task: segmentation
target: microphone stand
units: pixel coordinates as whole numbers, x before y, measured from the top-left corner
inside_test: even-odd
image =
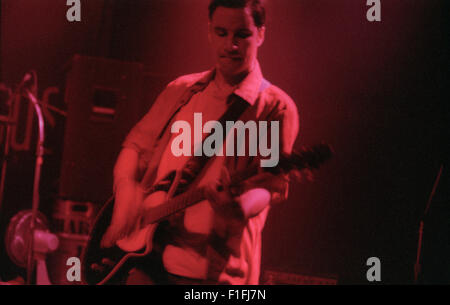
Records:
[[[5,136],[5,142],[3,152],[3,156],[1,164],[0,183],[0,215],[2,211],[3,199],[5,184],[6,173],[7,169],[7,165],[9,157],[10,146],[11,130],[11,125],[15,123],[13,116],[13,110],[12,112],[14,96],[11,93],[11,89],[8,89],[9,95],[8,102],[8,115],[5,117],[1,116],[0,121],[4,122],[6,127]]]
[[[11,137],[11,126],[17,123],[14,117],[14,112],[13,108],[14,106],[14,102],[19,103],[18,99],[22,95],[21,91],[26,83],[33,77],[30,73],[26,73],[24,77],[12,94],[11,90],[2,86],[2,89],[6,89],[9,93],[8,106],[8,116],[0,116],[0,121],[6,123],[5,142],[2,161],[2,168],[0,176],[0,213],[2,212],[2,208],[4,193],[5,182],[6,176],[7,164],[9,157]],[[36,76],[35,72],[32,71],[33,75]]]
[[[31,282],[32,273],[34,268],[34,234],[36,222],[37,215],[39,206],[39,187],[41,171],[41,167],[43,162],[44,148],[44,120],[39,102],[33,93],[29,90],[25,89],[26,94],[31,102],[33,103],[38,119],[39,134],[37,146],[36,160],[34,178],[33,192],[32,207],[32,216],[30,226],[30,233],[31,237],[28,249],[27,264],[27,284],[29,285]]]

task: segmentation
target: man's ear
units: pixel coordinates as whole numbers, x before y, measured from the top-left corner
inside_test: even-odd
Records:
[[[262,27],[258,28],[258,34],[257,32],[258,38],[258,47],[262,45],[265,39],[265,30],[266,30],[265,26],[260,26]]]

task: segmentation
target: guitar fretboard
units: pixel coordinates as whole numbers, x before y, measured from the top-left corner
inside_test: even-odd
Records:
[[[205,199],[204,191],[204,187],[198,187],[181,194],[156,207],[149,209],[148,213],[148,217],[146,217],[145,222],[146,224],[150,224],[158,222],[162,220],[162,219],[188,207],[196,203]]]
[[[187,191],[170,199],[162,204],[153,208],[149,209],[145,216],[144,225],[156,223],[169,216],[175,213],[199,202],[205,199],[205,187],[198,187]],[[282,170],[284,172],[288,172],[294,169],[301,170],[305,168],[318,168],[319,165],[331,157],[332,151],[329,145],[321,144],[313,147],[313,150],[304,150],[299,153],[294,151],[291,156],[280,156],[280,160],[277,168]],[[254,165],[236,172],[231,177],[231,181],[237,185],[248,178],[256,174],[258,169],[257,165],[253,164]]]

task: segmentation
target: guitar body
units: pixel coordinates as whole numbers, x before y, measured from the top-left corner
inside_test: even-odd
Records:
[[[128,263],[130,258],[147,256],[153,249],[153,236],[159,224],[149,224],[141,228],[138,220],[135,230],[131,234],[125,238],[117,241],[115,246],[108,248],[104,248],[100,247],[101,240],[111,222],[114,205],[114,199],[112,198],[107,201],[98,214],[91,231],[89,240],[82,257],[82,271],[83,279],[86,284],[112,284],[120,282],[123,276],[133,267]],[[143,204],[145,210],[160,205],[164,200],[166,196],[166,192],[156,192],[147,197]]]
[[[155,192],[146,197],[142,204],[142,216],[136,223],[135,230],[125,238],[117,241],[115,246],[108,248],[100,248],[102,238],[111,222],[114,208],[114,200],[110,199],[103,207],[96,218],[89,240],[82,257],[82,271],[83,281],[87,284],[111,284],[120,283],[133,266],[132,258],[144,257],[152,252],[154,245],[158,245],[158,251],[153,251],[157,256],[161,251],[162,245],[166,243],[164,234],[158,234],[164,231],[163,220],[205,199],[204,191],[200,188],[189,188],[188,190],[168,200],[166,192],[160,191]],[[272,170],[288,173],[293,170],[315,169],[332,155],[332,151],[328,144],[315,145],[312,149],[281,157],[278,166]],[[236,173],[232,176],[230,185],[238,186],[243,181],[251,177],[256,177],[257,168],[250,167]],[[266,175],[262,173],[257,175]]]
[[[153,243],[153,235],[158,225],[159,224],[151,224],[143,225],[141,220],[136,223],[135,230],[128,236],[125,238],[117,241],[116,244],[121,250],[128,252],[137,252],[145,247],[148,252],[152,251]],[[167,193],[162,191],[158,191],[151,194],[144,200],[143,204],[143,208],[144,214],[153,208],[154,208],[159,206],[164,203],[167,198]]]

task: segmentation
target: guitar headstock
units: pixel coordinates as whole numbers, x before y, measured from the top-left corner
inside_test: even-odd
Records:
[[[264,167],[263,174],[257,174],[257,169],[250,167],[243,170],[232,173],[231,178],[232,183],[230,184],[234,187],[241,187],[241,182],[251,177],[255,180],[257,176],[263,176],[267,174],[278,174],[283,173],[288,174],[292,172],[294,175],[302,170],[318,169],[324,162],[331,158],[333,154],[333,150],[329,144],[319,144],[308,148],[304,147],[299,151],[294,151],[289,155],[281,155],[277,166],[273,167]]]
[[[278,168],[283,171],[288,172],[292,170],[313,169],[317,169],[326,161],[330,159],[333,155],[333,150],[329,144],[322,143],[311,147],[305,147],[298,151],[293,151],[291,155],[282,156],[279,163]]]

